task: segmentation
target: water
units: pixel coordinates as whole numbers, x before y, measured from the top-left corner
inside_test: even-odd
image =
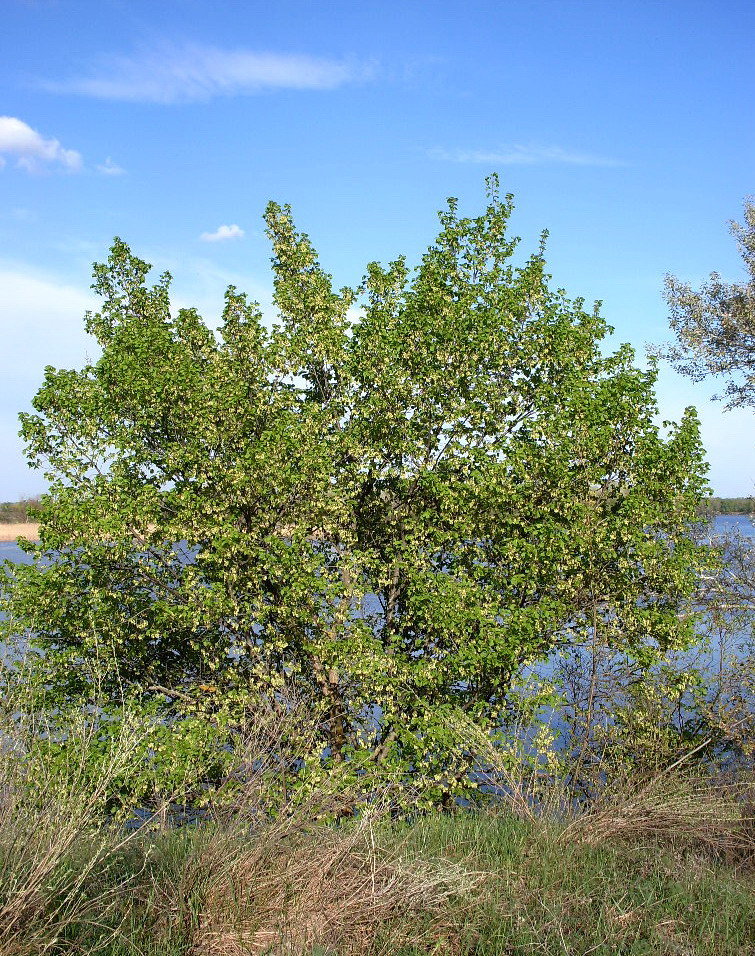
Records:
[[[684,669],[689,666],[711,673],[715,671],[717,659],[723,660],[724,650],[734,651],[734,657],[744,661],[749,648],[745,643],[746,634],[738,635],[730,633],[725,639],[727,645],[716,645],[714,636],[709,635],[709,643],[703,642],[692,651],[671,655],[668,661]],[[748,515],[719,515],[712,522],[711,532],[713,536],[732,534],[737,534],[743,539],[755,540],[755,526]],[[565,711],[560,705],[555,709],[547,708],[541,709],[540,718],[549,722],[553,731],[568,741],[567,711],[570,706],[573,712],[578,712],[581,706],[577,695]],[[560,674],[562,680],[567,672],[562,669],[567,663],[558,650],[547,659],[534,666],[529,676],[542,679],[552,679]],[[31,564],[31,557],[22,551],[15,542],[0,542],[0,563],[4,560],[19,564]],[[525,748],[534,747],[529,737],[530,732],[523,728],[521,732],[524,738]],[[579,659],[580,652],[576,651],[575,662]],[[379,707],[373,715],[379,718]],[[736,643],[738,636],[740,641],[739,649]],[[686,711],[679,716],[686,717]],[[609,660],[607,668],[611,666]]]
[[[0,563],[6,559],[14,563],[21,564],[31,564],[31,557],[22,551],[20,547],[14,542],[0,542]]]
[[[747,538],[755,538],[755,526],[749,515],[737,514],[717,515],[712,521],[712,531],[714,535],[721,535],[736,532]],[[24,553],[14,540],[13,542],[0,542],[0,563],[7,559],[14,563],[30,564],[31,560],[30,556]]]
[[[736,514],[722,515],[715,516],[712,523],[712,530],[715,535],[721,535],[733,532],[737,532],[745,537],[751,538],[755,538],[755,526],[749,515]]]

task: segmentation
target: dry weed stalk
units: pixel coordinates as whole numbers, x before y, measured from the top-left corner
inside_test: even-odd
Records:
[[[163,930],[172,926],[188,936],[193,956],[231,956],[262,953],[304,953],[317,943],[345,954],[375,953],[376,940],[392,926],[385,953],[392,952],[397,939],[422,945],[429,938],[440,952],[453,952],[458,930],[447,917],[450,899],[472,898],[472,890],[484,883],[485,875],[449,861],[410,861],[393,839],[391,852],[380,847],[381,821],[388,817],[392,786],[361,788],[346,765],[309,777],[303,786],[288,788],[301,764],[299,754],[308,753],[316,731],[311,715],[292,692],[272,703],[252,710],[237,743],[237,774],[228,780],[228,798],[217,801],[203,838],[195,839],[173,886],[153,887],[152,900],[159,900]]]
[[[568,798],[556,746],[556,735],[546,722],[537,722],[537,733],[533,736],[528,732],[533,729],[520,720],[511,728],[505,740],[494,739],[461,713],[448,724],[449,732],[453,734],[460,747],[471,755],[475,775],[481,792],[488,792],[497,804],[521,819],[534,823],[544,817],[558,817]]]
[[[625,780],[606,789],[598,801],[587,810],[572,819],[559,836],[560,841],[575,841],[594,846],[613,841],[642,845],[644,841],[660,842],[674,847],[701,849],[719,858],[751,862],[755,856],[755,830],[753,826],[752,803],[743,792],[741,783],[735,785],[717,784],[701,775],[685,772],[691,753],[667,771],[658,773],[639,787],[630,780]]]

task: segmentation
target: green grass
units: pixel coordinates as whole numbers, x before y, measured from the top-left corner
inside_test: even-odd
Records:
[[[469,951],[480,954],[538,953],[547,954],[670,954],[699,954],[703,956],[755,953],[755,914],[752,877],[690,848],[679,852],[652,841],[592,847],[581,842],[562,840],[563,829],[548,823],[524,824],[502,814],[462,814],[447,818],[428,818],[413,826],[407,835],[407,848],[422,854],[438,854],[446,858],[462,860],[492,874],[475,913],[475,938]]]
[[[377,823],[343,828],[316,827],[302,834],[276,825],[254,836],[231,825],[197,827],[145,835],[119,851],[87,880],[82,891],[102,900],[102,910],[71,921],[47,952],[101,953],[105,956],[237,956],[242,953],[381,954],[572,954],[604,956],[743,956],[755,952],[755,887],[749,872],[692,845],[680,849],[649,839],[591,846],[576,831],[548,821],[523,821],[502,811],[460,811],[454,814],[427,816],[411,824]],[[333,931],[323,922],[318,940],[317,914],[331,906],[331,920],[346,907],[346,919]],[[369,868],[378,873],[377,903],[370,899]],[[381,868],[388,860],[394,885],[389,887]],[[78,865],[74,852],[65,865]],[[432,882],[445,872],[446,884]]]
[[[339,825],[331,823],[349,805],[336,777],[282,805],[253,780],[212,820],[178,828],[127,830],[106,824],[111,791],[139,764],[141,723],[128,722],[98,750],[94,773],[89,761],[96,727],[86,719],[70,723],[64,751],[45,746],[45,725],[17,717],[22,708],[8,707],[0,730],[0,956],[239,956],[262,953],[321,956],[409,956],[426,953],[451,956],[591,956],[755,956],[755,786],[751,773],[717,787],[701,766],[678,761],[664,772],[618,776],[584,812],[563,810],[574,804],[562,782],[538,783],[538,814],[525,778],[506,777],[516,798],[479,808],[440,812],[401,822],[376,809]],[[253,752],[266,753],[262,737]]]

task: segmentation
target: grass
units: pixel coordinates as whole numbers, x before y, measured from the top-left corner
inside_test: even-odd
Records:
[[[90,956],[237,956],[259,954],[330,956],[414,956],[425,953],[452,956],[569,956],[755,956],[755,835],[752,780],[717,786],[700,765],[679,761],[663,772],[614,780],[587,809],[576,809],[559,780],[551,780],[551,796],[527,792],[527,776],[512,774],[507,760],[500,767],[508,795],[483,807],[428,814],[400,822],[376,802],[357,817],[343,820],[344,792],[335,777],[310,796],[270,809],[268,771],[250,779],[234,805],[190,825],[170,827],[163,813],[136,830],[105,822],[110,792],[143,752],[144,721],[123,719],[120,732],[101,740],[95,774],[86,757],[98,732],[90,713],[66,727],[66,748],[44,750],[50,735],[39,721],[26,716],[20,699],[0,706],[0,955],[5,956]],[[284,727],[261,716],[242,745],[249,767],[278,750]]]
[[[683,851],[637,834],[633,841],[616,843],[607,838],[598,846],[586,842],[576,830],[544,822],[535,826],[498,813],[426,819],[411,828],[408,844],[421,854],[440,853],[451,860],[461,857],[490,874],[485,893],[480,899],[469,952],[480,954],[538,953],[545,954],[681,954],[746,954],[755,952],[755,920],[752,878],[693,846]]]
[[[660,801],[655,819],[649,806],[628,825],[609,827],[609,807],[564,821],[522,819],[504,807],[431,814],[406,824],[371,815],[343,826],[317,824],[301,809],[255,825],[241,813],[204,824],[160,831],[145,828],[124,838],[122,830],[88,827],[80,815],[77,840],[68,832],[50,857],[51,828],[37,836],[40,817],[24,820],[36,849],[28,849],[6,820],[0,833],[0,951],[6,956],[46,953],[98,953],[109,956],[240,956],[244,954],[471,954],[625,954],[629,956],[745,956],[755,954],[754,851],[738,831],[748,832],[726,807],[718,841],[712,843],[702,818],[680,836],[666,804],[679,803],[679,780],[655,796]],[[42,878],[29,864],[41,842],[49,848]],[[612,810],[617,824],[625,819],[625,805],[615,799]]]

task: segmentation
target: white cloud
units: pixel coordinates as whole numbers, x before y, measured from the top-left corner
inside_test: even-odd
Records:
[[[58,164],[70,171],[81,169],[82,156],[74,150],[64,149],[58,140],[51,138],[47,139],[18,118],[7,116],[0,116],[0,165],[5,165],[6,161],[2,154],[15,158],[17,165],[30,171],[34,171],[48,164]]]
[[[58,82],[44,84],[47,89],[57,92],[80,94],[102,99],[169,104],[177,102],[204,101],[220,95],[249,94],[272,89],[327,90],[367,77],[371,71],[371,66],[303,55],[255,52],[241,49],[227,50],[205,45],[191,44],[143,51],[131,57],[117,56],[102,58],[98,68],[89,74]]]
[[[228,225],[222,224],[213,232],[205,232],[200,235],[200,240],[207,242],[217,242],[243,238],[245,231],[235,224]]]
[[[582,166],[595,166],[612,167],[625,165],[622,161],[589,153],[584,153],[557,146],[528,146],[517,144],[512,146],[502,147],[496,150],[448,150],[440,148],[429,149],[429,156],[434,159],[459,163],[482,164],[503,166],[508,165],[533,165],[562,164]]]
[[[107,157],[104,163],[97,165],[96,169],[101,174],[109,176],[118,176],[122,175],[126,172],[122,167],[112,161],[111,157]]]

